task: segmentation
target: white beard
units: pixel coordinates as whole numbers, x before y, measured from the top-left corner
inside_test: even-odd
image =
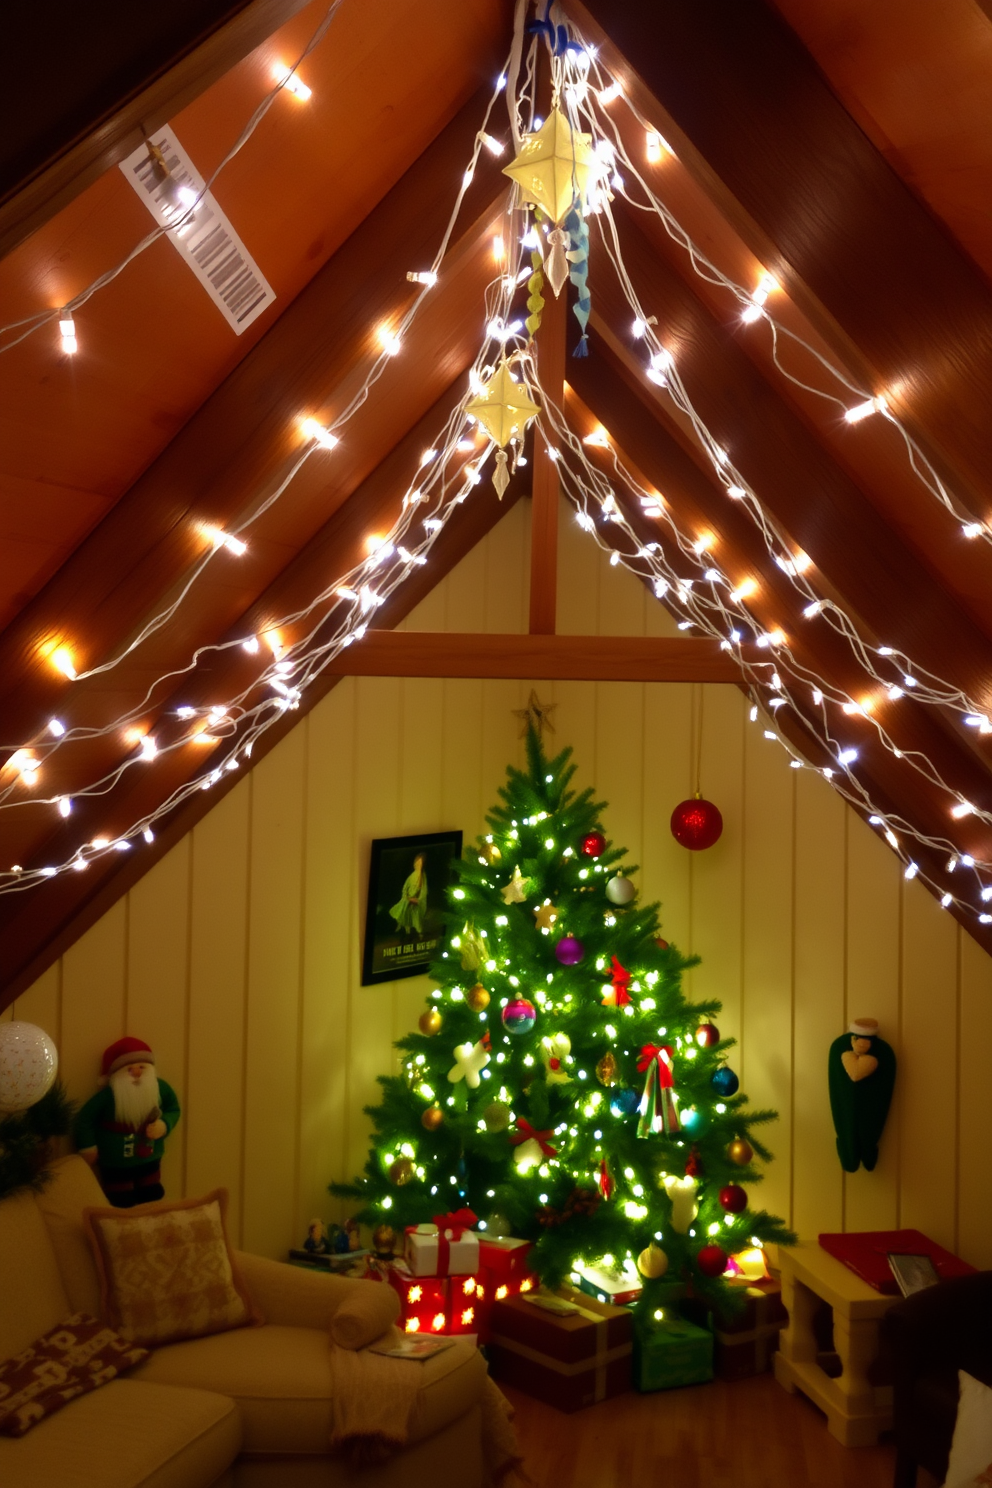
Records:
[[[134,1080],[126,1067],[111,1074],[109,1082],[114,1096],[116,1121],[136,1129],[142,1128],[159,1105],[159,1082],[153,1065],[146,1065],[139,1080]]]

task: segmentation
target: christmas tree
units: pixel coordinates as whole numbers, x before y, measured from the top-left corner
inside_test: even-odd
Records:
[[[638,1307],[653,1310],[661,1296],[662,1278],[690,1282],[697,1297],[726,1303],[728,1258],[769,1241],[794,1241],[779,1219],[751,1207],[745,1186],[760,1180],[754,1157],[771,1160],[753,1128],[776,1118],[773,1111],[750,1112],[726,1058],[734,1040],[721,1039],[714,1023],[718,1002],[688,1003],[681,992],[681,974],[694,963],[661,938],[657,904],[640,905],[624,849],[610,845],[599,820],[606,805],[568,788],[575,771],[569,748],[550,761],[532,725],[527,734],[528,772],[510,768],[486,836],[465,851],[450,892],[445,948],[431,970],[437,983],[417,1032],[401,1040],[403,1076],[381,1078],[382,1102],[367,1109],[376,1131],[364,1175],[352,1184],[331,1184],[332,1194],[362,1199],[359,1221],[399,1229],[466,1206],[480,1218],[479,1230],[535,1241],[531,1262],[545,1285],[558,1286],[582,1264],[626,1273],[644,1286]]]

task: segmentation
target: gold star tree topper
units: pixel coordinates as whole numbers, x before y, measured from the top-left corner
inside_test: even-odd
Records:
[[[588,191],[590,176],[595,174],[598,164],[591,145],[591,135],[574,130],[558,108],[554,108],[540,130],[526,138],[518,155],[502,172],[518,183],[524,200],[541,208],[557,227],[570,211],[576,195],[584,200]]]
[[[501,449],[514,436],[521,437],[527,425],[541,410],[532,400],[525,385],[515,381],[510,371],[508,362],[504,359],[490,380],[473,400],[466,405],[466,413],[474,417],[484,428],[491,438]]]
[[[557,732],[550,716],[557,707],[557,703],[542,703],[532,688],[525,708],[512,710],[515,716],[522,720],[519,738],[525,738],[529,729],[533,728],[541,738],[546,727],[551,734]]]

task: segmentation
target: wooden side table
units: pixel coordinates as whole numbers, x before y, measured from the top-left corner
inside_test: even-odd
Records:
[[[879,1319],[901,1298],[878,1293],[816,1243],[780,1249],[783,1302],[789,1313],[789,1324],[781,1335],[779,1352],[774,1356],[775,1378],[791,1393],[800,1390],[826,1413],[829,1431],[846,1446],[875,1445],[881,1432],[892,1427],[892,1388],[872,1386],[867,1374],[878,1353]],[[842,1365],[842,1373],[834,1380],[817,1364],[817,1346],[812,1324],[818,1301],[827,1302],[833,1311],[834,1346]]]

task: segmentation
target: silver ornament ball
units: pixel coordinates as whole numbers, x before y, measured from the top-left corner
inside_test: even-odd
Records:
[[[636,887],[631,880],[621,875],[616,875],[607,882],[606,889],[606,894],[611,903],[620,906],[629,904],[634,898],[636,894]]]

